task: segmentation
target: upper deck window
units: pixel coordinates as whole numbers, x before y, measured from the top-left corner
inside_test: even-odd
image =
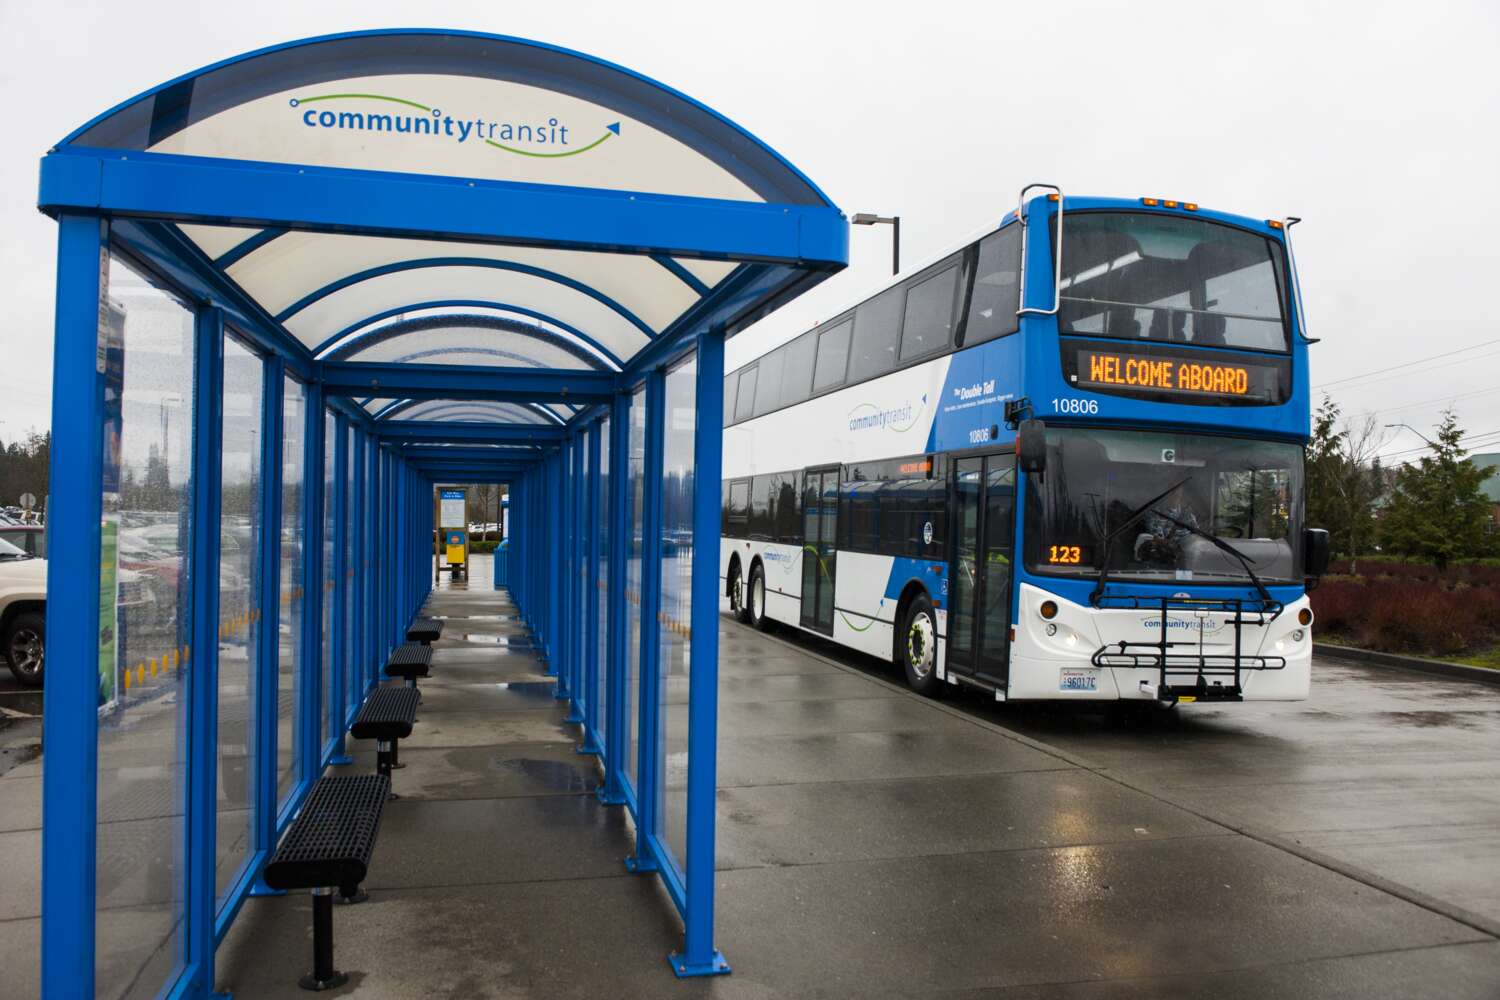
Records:
[[[1282,251],[1274,240],[1243,230],[1198,219],[1148,213],[1082,212],[1065,216],[1059,325],[1060,333],[1282,352],[1288,350],[1282,288]]]

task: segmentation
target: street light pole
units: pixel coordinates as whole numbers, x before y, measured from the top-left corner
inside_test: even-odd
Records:
[[[887,224],[892,226],[893,233],[892,256],[892,275],[900,273],[900,216],[883,217],[869,213],[857,213],[849,220],[856,225],[866,225]]]
[[[1388,423],[1383,426],[1387,429],[1394,429],[1405,428],[1420,437],[1430,446],[1434,448],[1439,448],[1440,446],[1427,437],[1410,425],[1405,423]]]

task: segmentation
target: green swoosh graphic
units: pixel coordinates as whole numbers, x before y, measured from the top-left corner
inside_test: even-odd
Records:
[[[385,101],[410,106],[431,113],[433,109],[429,106],[397,97],[375,94],[355,93],[322,95],[308,98],[296,99],[294,106],[321,101],[344,99],[367,99]]]
[[[829,571],[821,555],[814,546],[804,544],[804,551],[812,553],[817,560],[820,569],[824,577],[831,579],[832,575]],[[847,626],[857,632],[863,632],[869,630],[875,624],[873,620],[861,627],[852,622],[844,612],[839,611],[839,615],[843,619]]]
[[[606,130],[605,134],[592,143],[579,149],[556,153],[541,153],[524,150],[504,145],[488,139],[484,140],[486,144],[502,150],[520,155],[537,158],[557,158],[577,155],[588,151],[598,146],[613,136],[614,132]]]

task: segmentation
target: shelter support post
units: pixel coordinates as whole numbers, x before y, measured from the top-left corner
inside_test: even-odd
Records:
[[[636,790],[637,814],[636,851],[627,864],[631,871],[662,871],[657,844],[664,801],[661,710],[660,643],[661,536],[662,516],[664,372],[657,368],[648,373],[645,382],[645,448],[642,490],[643,518],[641,564],[639,680],[640,684],[638,786]]]
[[[93,996],[95,991],[95,907],[97,848],[97,780],[99,633],[87,623],[99,623],[104,405],[104,373],[96,367],[100,301],[107,262],[107,228],[99,217],[67,213],[59,217],[53,381],[52,447],[72,458],[50,467],[47,633],[46,669],[52,682],[44,704],[43,737],[47,752],[43,781],[42,922],[41,977],[45,996]]]
[[[585,722],[583,707],[586,697],[581,684],[582,674],[584,617],[580,599],[579,572],[581,568],[582,536],[580,529],[580,511],[584,495],[583,440],[581,435],[575,434],[569,440],[566,450],[568,458],[563,499],[564,518],[564,559],[560,570],[564,579],[566,614],[563,627],[565,656],[563,669],[559,670],[559,679],[567,678],[565,693],[570,707],[563,723],[576,725]]]
[[[620,390],[613,399],[610,420],[608,515],[610,544],[606,572],[606,598],[609,603],[606,657],[607,712],[606,731],[605,778],[598,795],[605,804],[624,805],[623,768],[629,745],[627,730],[629,697],[627,687],[628,624],[626,618],[626,562],[630,548],[628,498],[630,394]]]
[[[277,845],[277,743],[281,605],[280,580],[284,411],[284,363],[273,355],[263,366],[261,465],[260,593],[255,597],[260,609],[256,647],[259,658],[255,669],[254,752],[254,805],[252,824],[255,878],[248,892],[254,896],[283,894],[266,886],[259,871]]]
[[[348,672],[354,669],[352,652],[353,638],[350,627],[349,603],[353,598],[349,584],[352,577],[352,568],[349,564],[350,499],[349,490],[351,459],[347,418],[338,413],[335,418],[334,469],[332,479],[334,494],[333,583],[332,646],[335,668],[329,689],[333,695],[327,708],[331,736],[327,763],[339,766],[350,765],[353,761],[346,748],[344,694],[348,688]]]
[[[321,386],[315,382],[307,386],[306,426],[304,452],[304,497],[302,515],[304,550],[301,584],[303,588],[302,671],[300,687],[301,709],[300,721],[301,769],[300,780],[305,787],[298,790],[296,798],[302,798],[321,773],[322,755],[320,713],[328,711],[323,702],[321,677],[332,666],[323,662],[322,608],[329,597],[325,589],[325,577],[328,571],[323,557],[325,456],[325,431],[324,400]]]
[[[697,338],[696,400],[697,416],[694,439],[693,556],[691,575],[691,619],[686,840],[685,939],[683,950],[668,957],[677,976],[696,976],[728,973],[729,966],[714,944],[714,880],[719,623],[720,503],[724,347],[723,330],[711,330]]]
[[[188,680],[188,818],[186,891],[187,913],[186,927],[188,995],[204,996],[212,993],[216,944],[216,853],[217,845],[219,573],[203,570],[220,566],[220,520],[221,516],[224,319],[222,310],[210,307],[199,310],[196,326],[192,525],[190,555],[192,590],[191,618],[193,639],[186,660]]]
[[[600,727],[599,681],[601,633],[603,628],[598,571],[600,556],[600,533],[597,529],[600,518],[603,474],[600,469],[602,426],[596,419],[588,428],[586,441],[587,453],[586,511],[580,537],[587,539],[584,561],[586,569],[582,576],[585,600],[584,621],[584,676],[582,687],[586,694],[584,740],[579,749],[580,753],[597,755],[605,751],[598,738]]]

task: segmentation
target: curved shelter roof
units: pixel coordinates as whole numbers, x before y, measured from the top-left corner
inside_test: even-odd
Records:
[[[111,217],[113,239],[226,305],[231,322],[255,328],[297,369],[326,380],[328,394],[347,396],[376,420],[555,425],[577,419],[600,394],[691,348],[693,336],[712,330],[728,335],[846,264],[847,226],[842,214],[806,176],[743,128],[675,90],[614,64],[550,45],[474,32],[400,30],[325,36],[254,51],[169,81],[111,109],[65,138],[44,158],[41,207],[54,215],[79,210]]]

